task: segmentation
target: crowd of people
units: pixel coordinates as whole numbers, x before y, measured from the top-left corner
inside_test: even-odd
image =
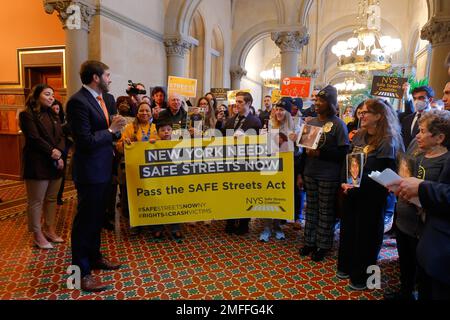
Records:
[[[41,249],[52,249],[55,243],[65,241],[56,233],[55,222],[56,204],[62,204],[63,180],[68,155],[74,143],[72,176],[77,190],[78,204],[71,235],[72,264],[81,268],[81,288],[86,291],[100,291],[106,289],[105,285],[91,274],[92,269],[114,270],[120,268],[119,264],[104,257],[100,250],[100,230],[111,222],[117,204],[124,216],[128,215],[124,152],[125,145],[143,141],[151,143],[172,138],[172,130],[185,129],[192,135],[209,135],[218,129],[223,135],[270,134],[276,130],[275,140],[281,151],[292,151],[294,159],[295,191],[293,196],[295,205],[294,220],[305,219],[304,237],[298,254],[304,258],[310,256],[314,262],[322,262],[333,247],[336,222],[341,224],[336,277],[348,280],[352,290],[367,290],[368,268],[377,264],[385,230],[385,218],[395,216],[395,229],[400,264],[401,290],[387,299],[413,299],[417,287],[420,299],[450,299],[450,221],[449,210],[450,158],[447,151],[450,144],[450,82],[444,87],[442,103],[436,103],[434,92],[428,85],[411,90],[405,85],[405,112],[397,112],[387,100],[376,98],[363,101],[354,109],[349,107],[340,117],[336,89],[330,85],[312,90],[312,106],[305,108],[302,99],[283,98],[273,106],[270,96],[264,96],[262,109],[256,113],[252,94],[239,91],[233,105],[220,104],[211,92],[199,98],[192,114],[188,114],[182,96],[172,93],[167,96],[163,87],[154,87],[148,97],[143,83],[131,84],[126,95],[116,99],[108,93],[111,73],[108,66],[98,61],[86,61],[81,67],[80,74],[83,87],[68,99],[65,110],[54,100],[54,89],[44,84],[35,86],[26,101],[26,110],[20,113],[20,126],[26,139],[24,150],[25,169],[24,174],[28,200],[29,229],[34,235],[34,242]],[[301,148],[296,143],[304,124],[322,128],[317,148]],[[266,219],[259,240],[267,243],[272,236],[281,241],[285,239],[282,220]],[[368,177],[372,171],[382,171],[388,168],[401,174],[402,180],[386,188]],[[224,232],[242,236],[250,231],[248,219],[227,219]],[[363,154],[363,160],[356,163],[363,167],[357,184],[348,179],[346,165],[354,154]],[[181,224],[170,224],[170,233],[175,240],[183,237]],[[164,238],[164,225],[151,227],[154,238]],[[415,196],[420,199],[421,207],[408,201]],[[339,199],[343,202],[343,212],[337,213]],[[116,204],[117,188],[120,193],[120,203]],[[403,160],[407,169],[400,170]]]

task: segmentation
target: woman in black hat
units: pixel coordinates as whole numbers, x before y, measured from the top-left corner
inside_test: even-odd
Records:
[[[317,149],[306,149],[303,169],[304,183],[306,187],[307,201],[305,232],[305,244],[300,250],[300,256],[306,256],[312,254],[312,260],[317,261],[323,260],[327,252],[332,248],[334,235],[336,195],[340,185],[341,168],[349,147],[348,132],[345,123],[336,116],[337,100],[337,92],[335,88],[329,85],[320,91],[317,96],[316,107],[317,117],[310,120],[309,125],[321,127],[323,131]],[[299,177],[296,184],[301,184],[303,180]]]

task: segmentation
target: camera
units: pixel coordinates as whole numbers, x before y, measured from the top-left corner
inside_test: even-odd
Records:
[[[137,95],[141,94],[144,95],[146,94],[146,90],[141,90],[137,88],[137,84],[132,81],[133,80],[128,80],[128,84],[129,88],[126,91],[127,94],[132,95]]]

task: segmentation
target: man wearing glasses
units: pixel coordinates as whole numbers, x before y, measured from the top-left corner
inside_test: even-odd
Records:
[[[419,130],[418,126],[421,115],[431,109],[431,102],[433,101],[434,93],[433,89],[428,86],[422,86],[414,89],[412,93],[414,105],[416,112],[404,117],[401,121],[402,133],[403,141],[406,150],[417,134]]]

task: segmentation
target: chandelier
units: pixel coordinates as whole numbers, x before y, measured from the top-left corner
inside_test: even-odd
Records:
[[[281,65],[279,62],[275,62],[274,64],[273,62],[272,68],[265,70],[260,73],[260,76],[263,80],[264,86],[266,87],[279,89],[280,85],[281,71]]]
[[[364,84],[356,82],[356,79],[352,78],[346,78],[343,82],[335,84],[334,86],[337,90],[339,95],[340,94],[346,94],[365,89],[367,87],[366,84]]]
[[[359,72],[363,71],[384,70],[391,66],[392,58],[392,54],[401,50],[402,45],[400,39],[395,39],[388,36],[380,36],[381,25],[379,1],[371,0],[359,0],[358,15],[357,19],[358,23],[357,27],[354,31],[354,36],[345,41],[339,41],[333,46],[331,50],[339,59],[338,66],[341,70],[348,71],[355,71]]]

